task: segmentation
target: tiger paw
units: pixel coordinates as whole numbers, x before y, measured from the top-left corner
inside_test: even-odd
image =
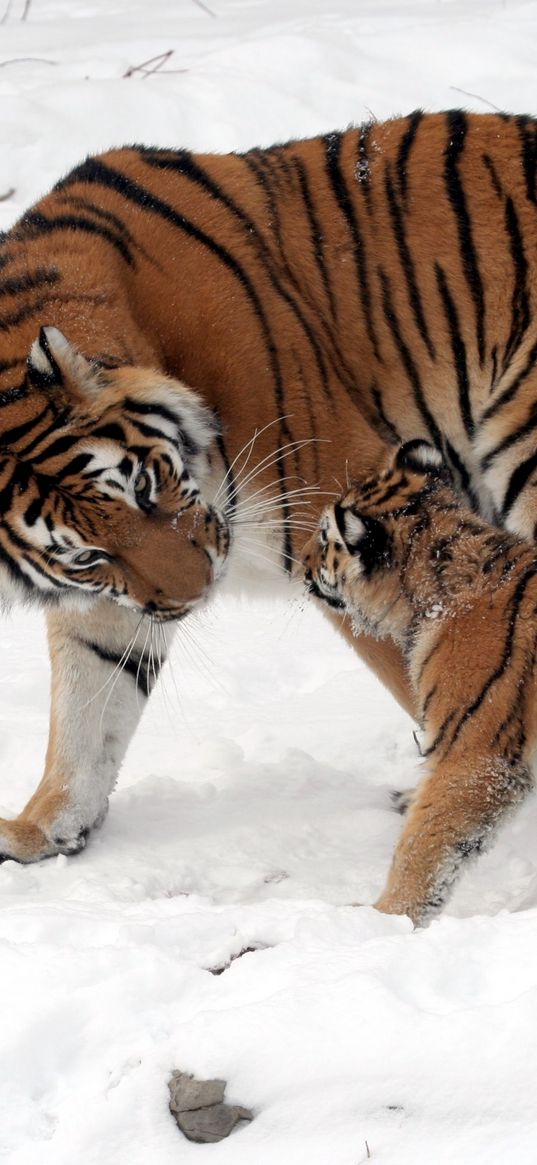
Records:
[[[101,825],[106,815],[108,804],[105,805],[92,825],[81,825],[63,815],[49,825],[46,829],[22,816],[14,820],[0,819],[0,863],[10,860],[23,864],[31,864],[60,854],[68,856],[75,855],[85,848],[91,829]]]
[[[393,810],[401,815],[405,815],[410,807],[416,791],[413,789],[401,790],[390,790],[390,798]]]

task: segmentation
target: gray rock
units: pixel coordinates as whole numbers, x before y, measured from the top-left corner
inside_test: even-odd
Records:
[[[197,1080],[189,1074],[178,1071],[174,1071],[169,1082],[170,1100],[171,1111],[179,1113],[194,1110],[221,1103],[224,1099],[225,1087],[225,1081],[217,1080]]]
[[[230,1106],[222,1103],[196,1110],[177,1114],[177,1122],[180,1129],[189,1140],[199,1143],[213,1143],[225,1139],[232,1131],[240,1120],[253,1120],[253,1114],[241,1106]]]
[[[226,1082],[219,1080],[200,1081],[188,1074],[178,1071],[174,1071],[169,1082],[170,1100],[170,1109],[180,1129],[189,1140],[200,1143],[214,1143],[226,1138],[241,1120],[249,1121],[254,1118],[251,1111],[241,1106],[234,1106],[223,1103]]]

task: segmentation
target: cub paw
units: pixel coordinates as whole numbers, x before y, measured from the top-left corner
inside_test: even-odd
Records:
[[[410,789],[406,790],[390,790],[390,799],[394,810],[401,815],[405,815],[407,812],[411,804],[414,797],[415,791],[414,789]]]

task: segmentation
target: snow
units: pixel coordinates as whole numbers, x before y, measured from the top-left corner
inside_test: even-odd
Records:
[[[198,1163],[274,1165],[408,1165],[536,1165],[534,1030],[537,1018],[537,804],[530,801],[503,832],[493,850],[466,874],[443,918],[416,934],[406,919],[383,917],[368,907],[382,885],[401,821],[389,806],[389,787],[409,788],[420,774],[409,720],[315,611],[296,600],[288,606],[220,598],[209,612],[187,624],[128,755],[107,821],[83,854],[25,868],[7,862],[0,870],[0,1154],[11,1165]],[[0,12],[0,197],[2,228],[86,152],[133,140],[206,149],[244,148],[422,107],[535,109],[536,0],[151,0],[3,0]],[[14,815],[36,786],[46,745],[49,680],[44,630],[38,615],[21,610],[3,621],[0,672],[0,813]],[[181,1137],[167,1109],[167,1079],[173,1067],[228,1080],[226,1099],[253,1107],[256,1120],[217,1146],[192,1145]],[[159,74],[124,73],[158,55],[163,57]]]

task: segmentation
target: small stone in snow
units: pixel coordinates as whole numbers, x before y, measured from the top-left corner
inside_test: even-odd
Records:
[[[226,1138],[241,1120],[253,1120],[253,1114],[241,1106],[230,1106],[222,1103],[187,1112],[177,1114],[177,1122],[180,1129],[189,1140],[200,1143],[214,1143]]]
[[[223,1103],[226,1082],[219,1080],[198,1081],[191,1075],[175,1070],[169,1082],[170,1100],[170,1109],[180,1129],[189,1140],[200,1143],[214,1143],[226,1138],[241,1120],[253,1120],[251,1111],[241,1106],[233,1106]]]
[[[225,1081],[219,1080],[209,1080],[205,1081],[197,1080],[189,1074],[178,1071],[174,1071],[169,1082],[170,1100],[170,1109],[175,1113],[180,1113],[222,1103],[225,1091]]]

